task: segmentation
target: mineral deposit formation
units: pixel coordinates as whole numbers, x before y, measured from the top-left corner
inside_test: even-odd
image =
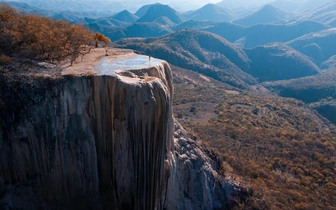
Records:
[[[240,192],[240,188],[233,182],[218,175],[214,166],[216,162],[209,157],[210,152],[206,149],[181,127],[172,117],[172,100],[173,90],[171,69],[165,61],[136,54],[131,51],[114,49],[109,49],[107,57],[104,49],[95,49],[80,62],[72,66],[62,66],[61,75],[54,79],[52,73],[40,73],[32,76],[32,80],[48,80],[42,91],[32,85],[29,91],[7,93],[17,95],[14,101],[4,101],[0,117],[0,209],[133,209],[137,210],[186,209],[225,209],[231,206],[231,197]]]

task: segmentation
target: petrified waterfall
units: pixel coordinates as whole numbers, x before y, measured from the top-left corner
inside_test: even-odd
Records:
[[[234,185],[223,184],[224,179],[219,177],[213,170],[202,152],[196,146],[188,147],[188,154],[182,156],[181,149],[175,152],[176,148],[184,148],[188,144],[183,136],[174,139],[174,126],[171,103],[173,91],[171,69],[165,61],[153,59],[150,65],[140,66],[147,61],[145,56],[131,54],[119,60],[115,57],[101,59],[88,65],[70,67],[63,71],[64,77],[61,81],[39,94],[33,93],[29,94],[30,99],[19,107],[9,108],[0,117],[0,208],[7,209],[13,208],[42,209],[71,209],[75,208],[88,209],[188,209],[221,208],[228,205],[228,197]],[[188,177],[200,182],[199,189],[194,189],[197,185],[185,181]],[[192,192],[185,192],[186,189],[199,190],[203,195],[192,195]],[[203,171],[200,180],[191,173],[199,173],[199,169]],[[191,204],[195,199],[202,203],[195,207]],[[198,160],[197,164],[191,163]],[[183,196],[188,196],[187,201]],[[182,142],[183,146],[177,146]]]

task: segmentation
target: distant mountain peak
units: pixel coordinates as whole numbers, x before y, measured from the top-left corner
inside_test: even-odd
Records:
[[[272,23],[272,22],[285,20],[289,18],[292,14],[284,11],[272,5],[268,4],[266,5],[265,5],[260,9],[253,13],[240,19],[234,21],[234,23],[236,23],[245,26],[250,26],[258,24]]]
[[[259,11],[273,12],[277,12],[288,13],[279,8],[275,6],[270,4],[267,4],[263,6]]]
[[[212,3],[209,3],[205,5],[204,4],[203,8],[218,8],[218,6]]]
[[[166,17],[172,21],[173,23],[178,24],[182,22],[183,22],[183,18],[177,13],[177,11],[167,5],[159,4],[154,4],[149,7],[145,15],[141,17],[138,21],[139,22],[152,22],[161,17]]]
[[[163,5],[159,3],[154,3],[156,4],[150,4],[144,5],[135,12],[135,15],[139,17],[140,18],[142,18],[147,12],[150,7],[154,5]]]
[[[117,14],[122,15],[132,15],[132,13],[131,13],[127,10],[123,10]],[[116,15],[115,14],[115,16],[116,16]]]
[[[197,10],[189,12],[184,14],[184,18],[192,20],[209,21],[221,22],[226,21],[232,21],[235,17],[236,16],[233,12],[226,9],[220,7],[214,4],[210,3]]]
[[[117,20],[124,22],[130,22],[130,23],[134,22],[138,19],[140,19],[137,16],[131,13],[127,10],[124,10],[112,16],[112,18],[113,18]]]

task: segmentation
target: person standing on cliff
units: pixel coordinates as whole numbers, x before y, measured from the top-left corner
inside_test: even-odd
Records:
[[[148,54],[149,59],[149,63],[151,58],[151,53]]]

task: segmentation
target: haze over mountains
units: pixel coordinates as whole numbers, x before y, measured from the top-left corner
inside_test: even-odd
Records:
[[[322,0],[318,1],[312,0],[238,0],[234,1],[228,0],[209,0],[205,1],[195,0],[184,0],[180,1],[176,0],[164,0],[159,2],[162,4],[167,4],[179,11],[184,12],[192,10],[196,10],[207,4],[212,3],[224,8],[238,12],[254,9],[264,6],[266,4],[271,4],[285,11],[290,12],[301,13],[318,7],[334,0]],[[137,1],[133,0],[128,1],[118,0],[100,0],[96,1],[92,0],[72,0],[68,1],[60,0],[51,0],[47,1],[39,0],[15,0],[15,2],[20,2],[35,6],[40,9],[58,11],[97,11],[101,12],[106,11],[115,12],[119,12],[125,9],[134,12],[142,6],[149,4],[159,3],[154,0],[141,0]]]
[[[148,1],[131,12],[125,9],[129,3],[111,2],[101,0],[97,5],[106,8],[119,8],[119,12],[100,13],[101,17],[97,18],[97,13],[86,11],[74,6],[71,11],[54,12],[45,8],[52,8],[58,1],[49,1],[42,9],[37,7],[43,2],[38,1],[34,2],[34,6],[22,3],[9,3],[15,7],[30,12],[40,13],[58,19],[64,19],[77,24],[82,24],[107,36],[119,46],[135,49],[145,54],[152,50],[156,57],[168,60],[172,64],[197,71],[239,87],[247,87],[255,82],[283,80],[319,74],[322,69],[332,69],[335,65],[336,46],[335,42],[336,34],[334,27],[336,20],[336,1],[330,0],[317,1],[305,0],[247,1],[225,1],[208,3],[193,10],[181,12],[168,5]],[[239,50],[245,59],[233,60],[225,49]],[[207,34],[199,31],[209,32],[219,36]],[[217,46],[223,46],[223,50],[218,50]],[[92,10],[101,10],[93,6]],[[91,2],[87,1],[82,7]],[[125,40],[125,38],[134,38]]]
[[[247,56],[243,50],[235,46],[235,45],[220,37],[211,33],[188,29],[183,29],[159,38],[150,38],[146,39],[142,38],[127,39],[121,40],[116,43],[119,47],[134,49],[144,54],[150,52],[157,57],[165,60],[174,65],[187,69],[192,69],[197,72],[201,73],[229,84],[243,88],[248,88],[248,85],[255,84],[254,78],[244,72],[249,69],[249,61]]]
[[[286,20],[291,18],[292,15],[286,12],[271,5],[265,5],[265,6],[255,12],[240,19],[234,21],[234,23],[245,26],[250,26],[258,24],[272,23],[273,22]]]

